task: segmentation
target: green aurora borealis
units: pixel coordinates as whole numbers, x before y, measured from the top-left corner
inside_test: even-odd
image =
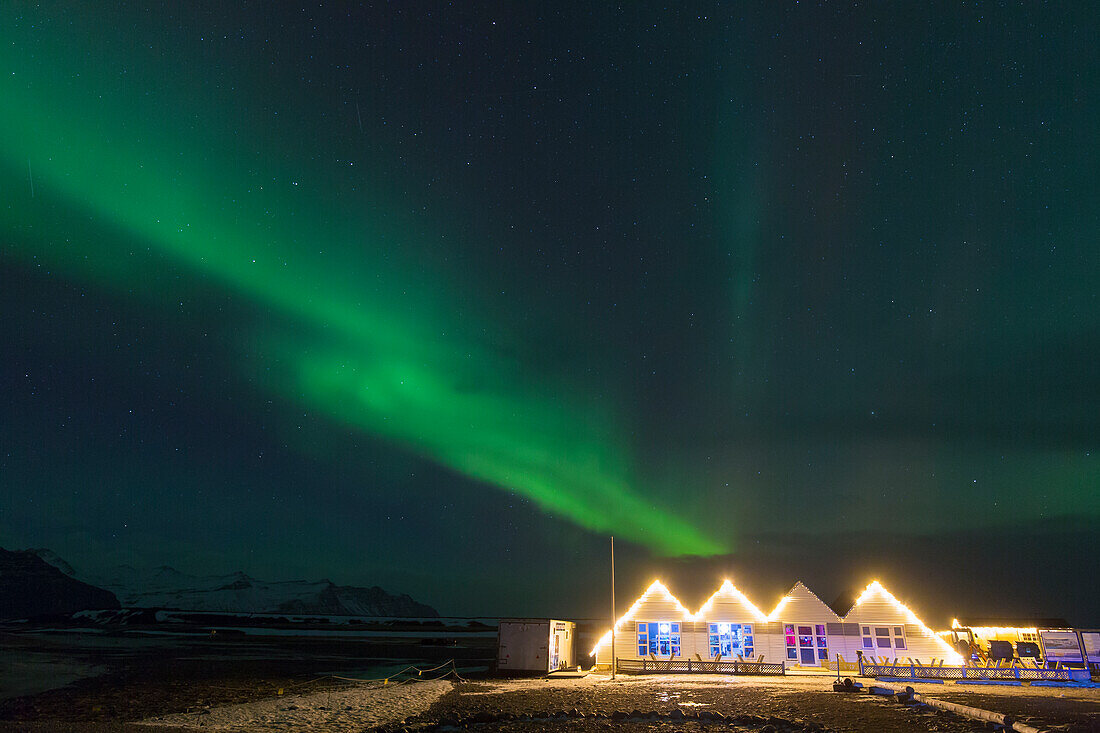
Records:
[[[402,250],[416,231],[388,231],[354,208],[334,210],[325,171],[309,164],[310,155],[293,154],[300,181],[272,170],[267,160],[250,161],[200,125],[175,125],[165,118],[162,99],[149,103],[136,100],[128,83],[114,89],[114,95],[84,94],[78,87],[97,92],[106,81],[77,71],[82,55],[45,42],[34,51],[51,74],[13,73],[2,91],[11,108],[21,111],[0,121],[9,181],[16,180],[24,156],[29,162],[37,197],[75,210],[126,235],[74,241],[59,231],[35,232],[14,252],[33,262],[37,258],[97,284],[124,291],[159,267],[171,268],[182,281],[174,286],[181,298],[196,277],[208,276],[235,294],[271,310],[261,333],[242,334],[243,341],[254,345],[266,372],[277,364],[268,389],[293,397],[341,422],[392,441],[473,478],[526,495],[544,509],[594,531],[618,534],[663,553],[709,555],[730,549],[689,522],[666,511],[661,532],[646,531],[646,509],[621,431],[589,396],[563,381],[535,383],[524,375],[524,365],[495,349],[496,333],[478,334],[451,310],[465,300],[459,286],[423,267],[395,263],[390,250]],[[11,230],[23,227],[36,200],[6,209]],[[172,103],[172,115],[194,121],[210,111]],[[273,149],[295,149],[294,135],[274,133],[266,145]],[[16,69],[19,47],[10,47],[4,66]],[[67,80],[67,95],[42,94]],[[109,67],[111,82],[126,60]],[[133,241],[144,244],[145,253],[130,250]],[[465,319],[483,322],[472,312]]]
[[[982,536],[1014,534],[1051,550],[1033,564],[1073,588],[1064,549],[1094,542],[1100,513],[1100,426],[1097,168],[1095,66],[1083,62],[1090,19],[1069,10],[860,11],[764,3],[743,8],[529,8],[414,11],[389,7],[317,8],[14,3],[0,8],[0,233],[6,358],[0,544],[47,546],[97,562],[170,563],[221,572],[254,563],[260,574],[342,574],[473,612],[534,572],[597,583],[607,534],[624,540],[624,572],[642,580],[661,567],[794,567],[897,542],[893,570]],[[985,583],[1000,582],[1010,568],[978,552]],[[564,580],[531,592],[533,600],[560,599]],[[1095,595],[1075,599],[1080,610],[1100,605]]]

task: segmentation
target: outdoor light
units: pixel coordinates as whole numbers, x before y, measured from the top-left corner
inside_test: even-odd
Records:
[[[662,635],[666,635],[670,633],[670,624],[666,623],[660,623],[659,630]]]
[[[731,628],[729,623],[719,623],[718,626],[718,630],[720,634],[725,635],[729,634]]]

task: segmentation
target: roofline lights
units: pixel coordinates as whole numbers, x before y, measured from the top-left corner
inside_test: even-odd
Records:
[[[693,615],[668,589],[660,580],[654,580],[646,590],[615,623],[614,632],[620,632],[624,624],[633,619],[640,606],[658,592],[673,602],[683,621],[695,621],[704,620],[721,594],[728,594],[747,607],[757,622],[769,622],[777,618],[790,599],[790,594],[800,585],[807,587],[800,581],[781,599],[771,613],[766,615],[726,578],[719,588]],[[863,591],[843,619],[848,621],[858,607],[876,594],[888,601],[909,623],[918,627],[923,634],[937,642],[943,649],[946,661],[955,664],[962,664],[963,658],[940,636],[921,621],[910,608],[903,604],[878,581],[874,580]],[[608,629],[589,653],[595,657],[600,647],[610,643],[612,631]],[[953,628],[959,628],[957,618],[952,623]],[[1020,630],[1035,633],[1032,629]],[[808,593],[814,594],[807,588]]]
[[[725,579],[719,588],[692,617],[692,621],[706,620],[706,615],[711,609],[716,599],[724,593],[730,594],[738,601],[748,607],[753,616],[754,620],[761,622],[767,622],[767,616],[754,604],[749,600],[745,594],[735,587],[729,579]]]
[[[766,620],[770,622],[776,620],[779,616],[780,611],[784,608],[791,598],[791,594],[800,586],[804,588],[808,593],[820,602],[820,598],[801,581],[797,581],[778,603],[771,613],[767,615]],[[831,609],[828,610],[839,620],[841,618]],[[829,607],[822,602],[822,606]]]
[[[963,626],[956,617],[951,622],[951,630],[968,630],[972,632],[977,636],[988,639],[998,636],[1029,634],[1038,635],[1038,627],[1011,627],[989,626]]]
[[[766,618],[769,622],[777,618],[780,612],[790,600],[789,594],[783,596],[772,611],[768,614]]]
[[[878,581],[874,579],[857,599],[852,608],[845,617],[847,619],[862,603],[875,594],[881,595],[906,617],[910,623],[919,627],[925,635],[934,640],[944,649],[946,659],[955,664],[961,664],[963,660],[962,656],[956,651],[947,642],[928,627],[917,617],[913,611],[903,604]]]
[[[655,580],[646,590],[632,605],[628,611],[614,624],[614,630],[617,634],[624,623],[632,619],[639,606],[655,592],[662,591],[675,605],[682,615],[684,620],[693,620],[692,615],[670,591],[659,580]],[[612,631],[608,630],[600,639],[589,654],[595,656],[599,648],[604,645],[610,643]]]

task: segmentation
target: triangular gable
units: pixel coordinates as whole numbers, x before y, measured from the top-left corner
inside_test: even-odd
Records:
[[[615,623],[614,630],[616,635],[620,634],[623,625],[634,619],[635,615],[650,602],[659,601],[670,602],[678,614],[686,621],[692,620],[693,616],[680,602],[658,579],[652,583],[642,595],[638,598],[627,612]],[[591,654],[596,655],[599,648],[611,642],[612,630],[608,630],[592,649]]]
[[[750,600],[727,579],[720,587],[693,616],[696,621],[717,620],[728,620],[732,621],[751,620],[755,622],[765,622],[768,618]]]
[[[870,622],[887,623],[893,621],[917,626],[923,636],[935,641],[944,654],[946,659],[953,664],[962,664],[962,657],[948,643],[929,628],[917,617],[913,611],[903,604],[877,581],[872,581],[857,599],[851,609],[844,617],[845,622]]]
[[[766,618],[770,621],[809,622],[826,621],[840,621],[839,616],[815,594],[799,580],[779,602],[775,608]]]

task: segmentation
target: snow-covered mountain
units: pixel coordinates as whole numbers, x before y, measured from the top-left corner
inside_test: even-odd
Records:
[[[24,618],[48,615],[64,615],[87,609],[119,609],[119,602],[112,593],[80,581],[63,572],[59,567],[45,561],[40,551],[8,551],[0,548],[0,618]]]
[[[50,550],[33,550],[34,554],[67,574],[114,593],[125,608],[157,608],[209,612],[310,614],[368,616],[437,617],[439,612],[404,595],[393,595],[378,587],[339,586],[328,580],[275,582],[259,580],[240,572],[227,575],[192,576],[167,566],[144,569],[122,566],[100,576],[82,576]]]
[[[75,577],[76,573],[72,566],[59,556],[53,551],[47,548],[32,548],[24,551],[35,555],[44,561],[48,564],[53,566],[69,577]]]

